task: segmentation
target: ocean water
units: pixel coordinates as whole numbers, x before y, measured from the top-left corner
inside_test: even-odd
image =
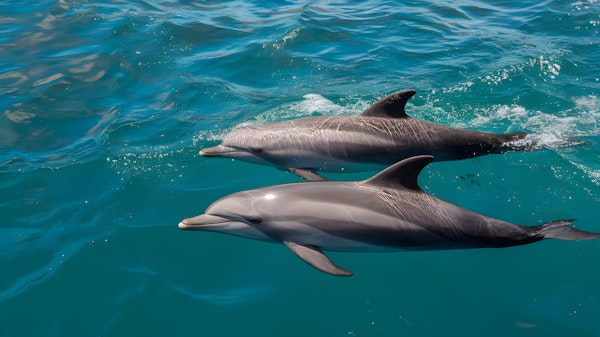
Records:
[[[313,270],[284,246],[222,235],[178,230],[179,220],[202,213],[214,200],[233,192],[269,185],[300,181],[296,176],[270,167],[198,156],[199,149],[216,144],[228,130],[252,123],[263,123],[312,115],[357,114],[381,97],[401,89],[417,89],[406,110],[415,118],[467,129],[496,132],[528,131],[537,142],[537,151],[509,153],[429,165],[418,180],[427,192],[482,214],[525,225],[575,218],[576,227],[600,233],[600,3],[596,0],[570,1],[306,1],[8,1],[0,3],[0,336],[574,336],[600,336],[600,241],[572,242],[549,240],[515,248],[399,253],[328,253],[337,264],[355,272],[352,278],[333,277]],[[376,172],[326,175],[335,180],[363,180]]]

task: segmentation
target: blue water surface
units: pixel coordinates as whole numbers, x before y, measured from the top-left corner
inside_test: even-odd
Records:
[[[527,131],[536,142],[536,151],[491,155],[468,160],[430,164],[419,178],[425,191],[482,214],[529,226],[559,219],[576,219],[576,227],[600,233],[600,1],[569,1],[273,1],[6,1],[0,3],[0,336],[600,336],[600,241],[573,242],[550,240],[515,248],[401,253],[327,253],[338,264],[355,272],[352,278],[331,277],[309,267],[284,246],[211,233],[179,231],[179,220],[202,213],[214,200],[237,191],[269,185],[301,181],[296,176],[267,166],[197,156],[201,148],[217,144],[227,131],[239,126],[314,115],[357,114],[381,97],[401,89],[418,90],[406,109],[413,117],[450,126],[498,133]],[[332,179],[363,180],[376,172],[327,175]]]

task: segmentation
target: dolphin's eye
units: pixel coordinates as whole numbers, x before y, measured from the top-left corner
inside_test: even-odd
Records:
[[[262,221],[262,219],[254,217],[252,218],[247,218],[248,222],[250,222],[252,224],[260,224]]]
[[[254,153],[262,153],[263,151],[263,149],[262,148],[254,147],[249,147],[250,150]]]

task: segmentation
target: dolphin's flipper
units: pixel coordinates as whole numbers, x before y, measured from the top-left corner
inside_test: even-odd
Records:
[[[361,116],[379,117],[396,118],[409,118],[405,111],[405,105],[410,98],[417,92],[413,90],[403,90],[390,95],[382,99],[381,99],[361,113]]]
[[[299,257],[313,267],[321,271],[332,275],[339,276],[352,276],[352,272],[348,271],[337,266],[326,256],[324,255],[318,247],[306,245],[301,245],[293,242],[285,241],[284,244],[289,248]]]
[[[287,169],[292,173],[308,181],[325,181],[328,180],[324,177],[311,170],[305,169],[300,169],[291,167]]]

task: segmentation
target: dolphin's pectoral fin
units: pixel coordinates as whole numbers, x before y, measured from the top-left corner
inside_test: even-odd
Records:
[[[324,255],[318,247],[306,245],[301,245],[293,242],[285,241],[284,240],[284,244],[289,248],[299,257],[313,267],[321,271],[332,275],[339,276],[352,276],[352,272],[348,271],[337,266],[326,256]]]
[[[305,169],[300,169],[291,167],[286,169],[290,170],[289,171],[298,176],[308,181],[325,181],[328,180],[324,177],[311,170]]]
[[[396,118],[409,118],[405,111],[405,106],[407,102],[416,92],[413,90],[403,90],[390,95],[382,99],[381,99],[361,113],[361,116]]]

